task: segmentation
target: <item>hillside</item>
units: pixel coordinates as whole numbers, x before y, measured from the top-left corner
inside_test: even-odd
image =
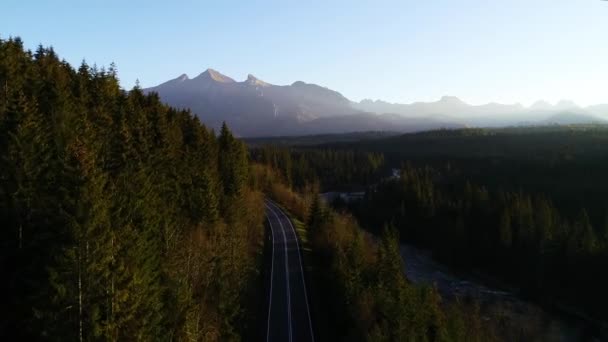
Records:
[[[189,108],[208,126],[218,129],[225,120],[238,135],[247,137],[266,136],[281,136],[315,134],[344,133],[374,130],[382,131],[387,130],[410,132],[436,128],[451,127],[464,127],[453,120],[443,120],[436,118],[409,118],[398,115],[381,115],[354,108],[351,101],[338,92],[318,85],[297,81],[290,85],[280,86],[271,84],[258,79],[252,75],[240,83],[212,69],[208,69],[192,80],[185,74],[157,86],[144,89],[144,93],[157,92],[164,102],[179,108]]]

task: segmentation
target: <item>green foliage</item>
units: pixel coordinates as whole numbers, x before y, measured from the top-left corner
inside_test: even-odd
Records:
[[[545,196],[532,196],[521,192],[489,191],[483,187],[471,183],[457,184],[444,181],[448,178],[436,169],[407,166],[402,169],[400,179],[385,180],[368,193],[364,201],[352,206],[358,218],[368,227],[373,228],[388,222],[393,222],[405,241],[430,248],[436,257],[455,267],[482,269],[516,286],[528,295],[544,298],[557,298],[604,318],[602,303],[608,301],[604,290],[608,283],[608,278],[598,274],[596,270],[606,268],[607,241],[597,234],[585,209],[575,218],[567,218]]]
[[[24,50],[20,39],[0,40],[0,235],[0,262],[2,267],[4,300],[0,320],[0,338],[9,333],[18,340],[214,340],[239,339],[244,330],[242,322],[246,310],[243,296],[255,273],[255,250],[261,241],[262,197],[248,188],[248,161],[245,146],[224,126],[219,139],[187,111],[179,111],[163,105],[156,94],[143,94],[139,87],[127,92],[120,89],[115,66],[101,70],[83,63],[77,71],[59,58],[51,48],[39,47],[34,54]]]
[[[384,170],[384,155],[373,153],[361,153],[348,150],[344,151],[325,149],[302,148],[294,149],[280,148],[273,146],[265,146],[252,150],[252,160],[269,166],[280,174],[282,181],[300,191],[310,184],[319,182],[322,188],[326,189],[335,190],[343,188],[348,189],[356,187],[364,187],[378,181]]]
[[[442,172],[443,181],[461,185],[468,181],[477,184],[483,184],[488,190],[516,192],[522,190],[530,194],[543,194],[549,198],[562,214],[570,218],[578,216],[581,208],[585,208],[594,227],[603,226],[608,201],[605,195],[608,191],[608,182],[604,181],[608,170],[608,125],[584,125],[562,126],[553,125],[542,127],[517,127],[490,129],[474,129],[442,130],[409,134],[382,139],[321,145],[318,150],[333,149],[338,153],[348,151],[383,154],[387,167],[398,168],[406,162],[419,168],[430,166]]]
[[[461,341],[473,336],[478,341],[496,341],[480,323],[479,313],[470,315],[461,307],[445,306],[437,290],[429,287],[418,287],[408,282],[404,275],[403,264],[399,249],[399,232],[392,226],[386,226],[379,239],[373,238],[362,230],[351,216],[339,213],[324,204],[316,193],[301,196],[289,190],[285,184],[275,184],[271,189],[270,194],[302,219],[306,219],[312,259],[307,262],[312,263],[314,271],[312,277],[315,300],[321,308],[316,311],[316,321],[320,326],[320,337],[327,340],[339,341]],[[301,211],[302,202],[307,204],[305,213]],[[258,169],[256,173],[260,174],[263,169]]]

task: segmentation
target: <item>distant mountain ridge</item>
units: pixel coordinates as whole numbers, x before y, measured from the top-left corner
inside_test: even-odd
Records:
[[[374,130],[383,131],[399,130],[405,132],[445,127],[461,127],[460,124],[431,119],[420,118],[413,120],[392,115],[380,115],[365,112],[352,106],[352,102],[338,92],[318,85],[297,81],[290,85],[280,86],[265,82],[250,74],[245,81],[239,82],[212,69],[208,69],[196,77],[191,79],[185,74],[154,87],[144,89],[145,93],[155,92],[159,94],[162,100],[175,107],[189,108],[207,125],[218,128],[223,121],[227,122],[235,133],[241,136],[277,136],[330,133],[343,133]]]
[[[583,108],[570,101],[564,100],[554,105],[541,100],[528,107],[518,104],[506,104],[492,103],[481,105],[471,105],[453,96],[445,96],[434,102],[417,102],[409,104],[402,104],[368,100],[353,103],[339,92],[318,85],[297,81],[289,85],[274,85],[249,74],[245,81],[237,81],[213,69],[208,69],[191,79],[185,74],[154,87],[143,89],[146,93],[157,92],[163,101],[175,107],[189,108],[207,125],[217,129],[225,120],[237,135],[248,137],[341,133],[358,132],[371,130],[409,132],[441,128],[478,127],[493,127],[519,125],[588,123],[592,122],[603,123],[608,116],[608,105],[599,105]]]
[[[350,101],[337,92],[313,84],[309,84],[299,81],[287,86],[278,86],[267,83],[250,74],[244,82],[238,82],[212,69],[207,70],[191,80],[186,74],[155,87],[144,89],[145,92],[157,92],[170,103],[177,101],[176,105],[187,106],[200,115],[206,115],[210,108],[202,108],[202,105],[207,105],[226,113],[216,113],[224,115],[228,114],[239,117],[247,114],[239,111],[246,109],[255,112],[263,117],[294,117],[302,121],[328,116],[351,114],[358,111],[349,106]],[[240,108],[245,104],[250,108]]]
[[[583,108],[569,100],[562,100],[554,105],[542,100],[536,102],[528,107],[518,104],[508,104],[490,103],[482,105],[470,105],[455,97],[445,96],[435,102],[418,102],[407,104],[390,103],[379,100],[375,101],[367,99],[358,102],[353,102],[353,107],[358,109],[376,113],[393,113],[409,117],[432,117],[450,120],[454,120],[467,126],[494,127],[516,125],[544,124],[551,123],[555,124],[598,123],[606,123],[608,118],[608,105],[599,105]]]

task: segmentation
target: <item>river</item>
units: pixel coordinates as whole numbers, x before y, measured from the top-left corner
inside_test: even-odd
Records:
[[[448,300],[456,297],[473,299],[479,303],[481,316],[484,321],[492,321],[497,326],[502,327],[502,335],[508,340],[541,341],[606,341],[606,336],[600,337],[598,332],[585,320],[575,317],[548,311],[533,303],[523,300],[509,291],[492,288],[471,276],[467,276],[451,271],[445,266],[433,260],[430,252],[407,244],[401,244],[401,253],[404,263],[406,277],[415,284],[426,285],[431,285],[435,284],[442,297]]]

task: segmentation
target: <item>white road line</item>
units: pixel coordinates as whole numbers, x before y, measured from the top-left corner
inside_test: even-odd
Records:
[[[272,224],[268,216],[267,219],[270,226],[272,239],[272,245],[271,264],[271,268],[270,289],[270,295],[268,311],[267,330],[267,337],[266,341],[268,342],[269,341],[270,333],[270,322],[272,305],[273,283],[274,256],[275,252],[274,251],[274,231],[272,227]]]
[[[284,242],[285,265],[286,275],[287,295],[288,303],[287,301],[288,319],[289,341],[292,342],[292,326],[291,303],[291,295],[289,277],[289,264],[288,257],[287,240],[284,228],[279,217],[276,213],[271,207],[267,205],[267,208],[272,212],[279,222],[283,236]]]
[[[298,259],[300,267],[302,280],[304,291],[307,311],[311,336],[312,341],[314,342],[314,336],[311,319],[309,306],[308,302],[306,284],[305,282],[303,268],[300,253],[300,249],[299,240],[290,218],[275,204],[271,201],[268,202],[276,207],[278,211],[282,213],[283,215],[287,217],[288,221],[296,240]]]
[[[270,201],[268,202],[273,205],[282,215],[286,217],[296,240],[296,244],[298,253],[298,259],[301,272],[302,281],[303,285],[306,304],[307,314],[308,315],[309,325],[312,341],[314,341],[314,334],[312,329],[312,325],[309,306],[308,302],[306,284],[305,282],[303,268],[300,253],[300,248],[297,234],[289,217],[274,203]]]

